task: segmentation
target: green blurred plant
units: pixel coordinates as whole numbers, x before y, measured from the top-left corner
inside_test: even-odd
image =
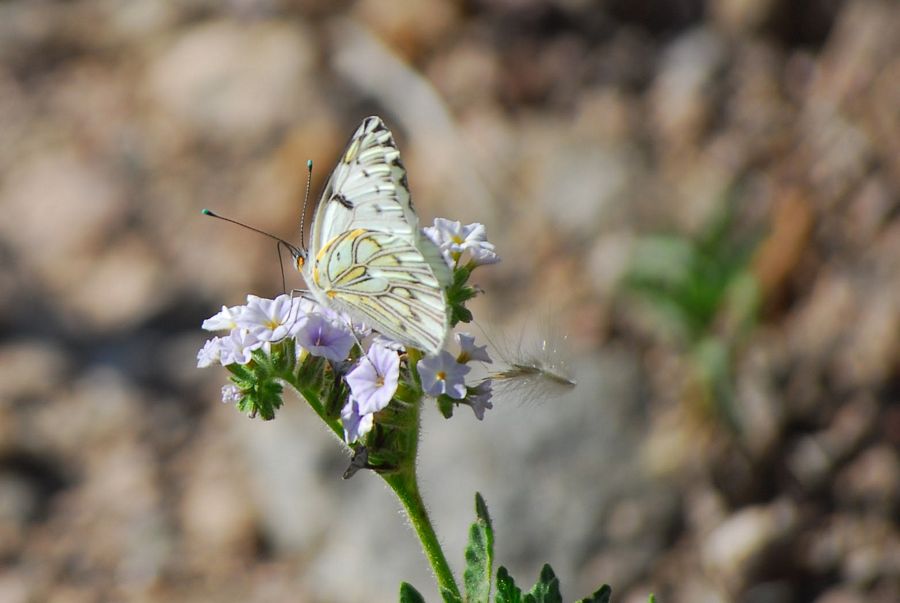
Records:
[[[679,348],[692,370],[690,381],[697,395],[689,396],[705,410],[735,430],[740,428],[734,405],[734,360],[741,343],[757,324],[760,290],[751,268],[751,260],[759,242],[758,234],[740,232],[731,204],[726,203],[726,209],[718,214],[700,234],[693,238],[678,234],[659,234],[643,237],[637,241],[631,263],[623,284],[626,292],[642,301],[658,319],[655,325],[658,336]]]

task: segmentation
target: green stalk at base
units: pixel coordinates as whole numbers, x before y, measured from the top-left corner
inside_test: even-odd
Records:
[[[439,591],[452,593],[457,599],[461,599],[459,588],[444,554],[437,536],[433,528],[423,501],[420,495],[414,473],[407,475],[396,473],[383,476],[400,500],[421,543],[423,550],[438,583]]]

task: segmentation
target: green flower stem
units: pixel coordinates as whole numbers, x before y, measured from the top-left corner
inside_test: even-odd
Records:
[[[432,525],[420,494],[414,471],[410,472],[398,472],[382,475],[385,480],[394,491],[402,504],[420,540],[424,553],[432,568],[441,591],[451,593],[461,600],[461,595],[459,589]]]
[[[319,396],[320,390],[314,385],[303,384],[294,372],[286,372],[279,375],[279,378],[290,385],[308,404],[331,430],[342,443],[344,440],[344,435],[343,428],[339,420],[329,417],[326,409]]]
[[[395,471],[380,474],[393,490],[402,504],[419,539],[426,557],[438,582],[439,591],[451,593],[461,600],[460,591],[433,527],[419,489],[416,472],[416,460],[420,429],[420,418],[423,396],[416,366],[421,357],[421,353],[414,349],[407,349],[408,364],[414,387],[398,393],[398,399],[404,399],[406,403],[402,422],[405,423],[404,435],[406,439],[400,445],[405,460]]]
[[[318,392],[315,388],[307,387],[303,387],[294,382],[290,383],[322,420],[328,426],[342,443],[344,440],[344,435],[343,428],[339,421],[328,416],[324,405],[319,399]]]

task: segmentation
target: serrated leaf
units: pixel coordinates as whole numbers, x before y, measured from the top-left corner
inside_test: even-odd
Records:
[[[609,603],[612,591],[611,587],[605,584],[590,596],[580,600],[576,603]]]
[[[522,594],[520,589],[516,586],[514,581],[504,566],[500,566],[497,571],[496,584],[496,590],[495,603],[522,603]]]
[[[562,598],[559,587],[559,581],[549,564],[545,564],[542,569],[538,581],[533,587],[529,593],[534,599],[535,603],[562,603]]]
[[[493,530],[486,504],[480,493],[476,493],[475,500],[476,520],[469,529],[469,540],[465,550],[466,567],[464,573],[464,588],[467,603],[488,603],[490,597],[493,554]]]
[[[226,369],[233,374],[232,380],[240,387],[246,385],[248,390],[256,380],[255,374],[246,365],[242,365],[235,363],[233,363],[226,366]]]
[[[399,603],[425,603],[424,597],[412,586],[406,582],[402,582],[400,586]]]
[[[445,603],[462,603],[462,599],[460,599],[457,595],[450,591],[446,589],[442,589],[441,592],[442,597]]]

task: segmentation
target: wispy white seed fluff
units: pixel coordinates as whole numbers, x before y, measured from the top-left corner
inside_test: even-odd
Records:
[[[577,383],[567,360],[567,336],[563,335],[546,334],[530,341],[521,336],[516,346],[495,346],[497,355],[501,360],[499,370],[489,374],[487,378],[493,380],[495,397],[518,400],[522,402],[537,402],[558,398],[570,392]]]

